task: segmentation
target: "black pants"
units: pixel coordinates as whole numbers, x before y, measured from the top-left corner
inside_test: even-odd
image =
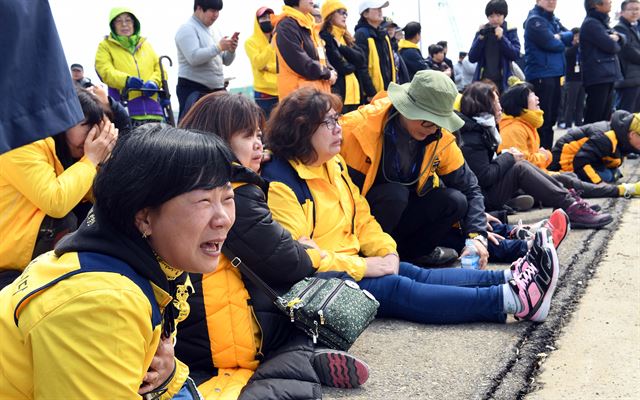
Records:
[[[585,119],[584,123],[591,123],[610,119],[612,110],[613,92],[614,83],[604,83],[602,84],[592,85],[585,87],[586,98]]]
[[[451,228],[452,224],[463,219],[467,212],[467,201],[465,195],[455,189],[445,188],[435,188],[422,197],[418,196],[413,188],[391,183],[377,185],[371,188],[366,197],[370,205],[372,214],[378,221],[385,232],[390,233],[397,243],[400,256],[402,260],[411,260],[430,253],[439,243],[442,238]]]
[[[217,91],[225,90],[224,88],[212,89],[199,83],[183,78],[178,78],[178,82],[176,88],[176,93],[180,106],[178,120],[180,121],[190,108],[198,99],[207,94]]]
[[[581,193],[581,197],[586,198],[604,198],[613,197],[611,198],[619,197],[619,191],[617,186],[612,184],[602,183],[596,184],[589,182],[582,181],[575,173],[569,172],[564,172],[552,175],[553,178],[561,183],[566,189],[573,189]]]
[[[581,81],[567,81],[564,86],[564,90],[566,93],[565,103],[563,113],[564,113],[563,120],[568,129],[572,124],[581,125],[583,120],[584,108],[585,92]]]
[[[538,130],[540,138],[540,146],[550,150],[553,146],[553,138],[554,134],[553,127],[557,121],[561,92],[560,77],[555,77],[551,78],[540,78],[529,82],[534,86],[535,93],[539,97],[540,107],[544,112],[544,123]]]
[[[566,209],[575,201],[566,189],[557,181],[534,165],[527,161],[518,161],[497,183],[492,186],[487,188],[483,188],[485,195],[485,204],[486,208],[491,210],[500,209],[519,189],[525,193],[532,196],[546,206]]]
[[[640,112],[640,86],[635,86],[633,87],[620,88],[616,90],[617,96],[617,104],[616,109],[620,109],[625,110],[632,113]]]

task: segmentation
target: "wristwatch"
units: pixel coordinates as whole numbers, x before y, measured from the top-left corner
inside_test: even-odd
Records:
[[[478,233],[471,233],[468,235],[471,239],[479,241],[485,248],[486,249],[488,249],[488,241],[486,237]]]

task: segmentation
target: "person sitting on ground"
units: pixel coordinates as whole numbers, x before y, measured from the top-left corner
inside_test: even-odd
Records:
[[[553,171],[560,171],[573,172],[583,181],[595,183],[617,181],[621,176],[619,168],[627,154],[640,151],[640,113],[633,114],[623,110],[617,110],[612,116],[611,121],[602,121],[577,127],[570,130],[557,141],[552,150],[553,159],[548,168]]]
[[[476,33],[469,52],[469,61],[477,63],[476,69],[473,80],[477,81],[485,79],[489,79],[495,83],[502,93],[508,86],[507,79],[513,75],[511,64],[520,57],[520,45],[516,27],[508,24],[505,20],[508,13],[508,6],[506,0],[490,0],[485,7],[485,12],[488,22],[482,25]]]
[[[545,171],[552,161],[552,152],[540,146],[540,139],[536,129],[543,125],[543,112],[539,107],[539,101],[531,84],[520,82],[507,89],[500,98],[501,105],[504,113],[499,123],[500,133],[502,142],[498,148],[498,152],[512,147],[518,149],[529,162]],[[601,182],[597,184],[583,181],[573,172],[551,172],[552,177],[568,189],[573,189],[585,198],[614,197],[640,195],[634,184],[626,184],[614,185]]]
[[[346,22],[348,13],[346,7],[342,1],[336,0],[326,0],[321,7],[324,22],[320,31],[320,37],[324,40],[328,61],[336,70],[338,77],[331,91],[342,98],[347,110],[356,110],[363,102],[364,97],[360,82],[363,75],[367,73],[366,68],[365,55],[363,51],[355,45],[355,40],[347,29]]]
[[[403,29],[404,35],[404,39],[400,40],[398,44],[400,57],[402,57],[407,67],[409,74],[409,81],[412,79],[416,72],[430,68],[429,66],[424,58],[418,45],[421,39],[421,25],[417,22],[409,22]]]
[[[377,317],[394,318],[422,323],[443,324],[477,322],[505,322],[506,314],[513,313],[517,318],[535,321],[544,321],[549,310],[550,297],[555,289],[558,271],[558,262],[555,250],[567,232],[568,220],[562,211],[555,212],[551,223],[537,231],[531,249],[526,256],[514,263],[511,269],[494,271],[456,268],[424,269],[400,260],[394,239],[384,232],[370,212],[367,202],[349,176],[347,164],[339,154],[342,141],[339,113],[341,105],[338,97],[305,87],[283,99],[268,122],[266,137],[274,158],[263,167],[263,175],[269,182],[268,203],[274,218],[288,230],[294,239],[311,238],[326,255],[320,262],[319,270],[333,270],[347,273],[380,302]]]
[[[119,140],[109,158],[99,170],[93,187],[95,198],[94,208],[77,231],[63,238],[53,251],[36,258],[12,284],[0,292],[0,332],[3,342],[0,352],[0,398],[37,398],[76,399],[121,398],[200,399],[186,367],[173,356],[176,325],[188,312],[184,297],[188,284],[186,272],[197,273],[211,272],[216,269],[222,245],[234,220],[234,201],[230,178],[231,155],[222,141],[210,135],[182,130],[159,124],[147,124]]]
[[[245,51],[251,63],[254,81],[254,100],[261,108],[268,118],[272,109],[278,103],[277,78],[277,67],[275,50],[271,43],[273,32],[273,26],[270,19],[274,14],[273,10],[267,7],[261,7],[257,10],[254,25],[254,33],[245,41]]]
[[[428,47],[429,57],[425,60],[430,69],[433,70],[442,72],[449,77],[455,78],[452,71],[449,67],[444,61],[445,56],[444,49],[441,45],[433,44]]]
[[[499,209],[520,190],[545,205],[555,208],[561,208],[566,212],[574,228],[601,228],[613,221],[609,214],[594,211],[584,200],[574,196],[557,181],[525,159],[523,154],[515,148],[504,149],[500,155],[495,155],[502,138],[497,128],[502,112],[501,106],[495,86],[482,82],[474,82],[463,92],[460,115],[465,124],[458,132],[464,157],[472,171],[474,171],[482,188],[487,209]]]
[[[275,28],[274,38],[278,63],[278,98],[283,98],[290,93],[300,87],[311,86],[327,92],[331,92],[331,86],[335,84],[338,74],[327,62],[324,48],[315,25],[315,21],[311,11],[315,8],[312,0],[284,0],[284,5],[282,9],[282,13],[274,18]]]
[[[76,229],[85,216],[91,206],[91,186],[99,164],[107,158],[118,137],[118,131],[106,117],[98,99],[86,90],[78,88],[77,94],[84,116],[84,120],[66,131],[21,147],[0,155],[0,207],[3,211],[0,216],[0,289],[15,279],[33,258],[54,248],[57,241],[65,234]]]
[[[162,81],[158,56],[146,38],[140,35],[141,24],[131,9],[126,7],[115,7],[110,11],[109,18],[110,32],[99,45],[95,57],[95,69],[100,78],[109,88],[109,95],[118,101],[127,102],[127,107],[134,127],[147,122],[158,122],[164,120],[164,114],[157,92]]]
[[[341,154],[349,167],[349,174],[371,206],[371,212],[385,231],[392,235],[404,260],[414,264],[429,266],[447,264],[459,256],[454,250],[438,247],[440,240],[453,224],[461,221],[464,237],[474,239],[483,267],[488,259],[487,246],[486,218],[484,212],[484,200],[476,178],[466,164],[452,132],[460,128],[464,122],[453,113],[453,103],[457,95],[455,84],[441,72],[427,70],[417,72],[410,84],[390,85],[389,94],[354,112],[346,114],[341,119],[344,143],[341,148]]]
[[[227,255],[222,255],[216,272],[192,276],[196,294],[189,296],[191,312],[188,318],[181,323],[176,348],[177,357],[189,365],[191,373],[205,398],[226,398],[281,399],[286,392],[290,399],[321,398],[321,384],[337,387],[358,387],[368,379],[368,369],[365,363],[344,352],[316,347],[308,336],[291,324],[290,319],[277,309],[258,287],[232,266]],[[223,252],[230,251],[272,287],[281,294],[301,279],[315,274],[322,256],[309,239],[294,240],[282,226],[273,220],[266,202],[267,184],[259,175],[263,153],[261,126],[264,118],[259,109],[251,100],[239,94],[210,94],[196,103],[182,121],[183,127],[221,136],[235,154],[231,180],[233,185],[236,205],[236,220],[224,243]],[[339,360],[343,360],[348,369],[337,368]]]

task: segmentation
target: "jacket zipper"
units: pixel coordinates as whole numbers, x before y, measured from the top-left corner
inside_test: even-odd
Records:
[[[258,345],[257,356],[261,358],[261,360],[264,356],[262,353],[263,337],[264,335],[262,326],[261,326],[256,314],[255,315],[255,310],[253,306],[250,305],[249,307],[251,311],[251,313],[254,319],[255,320],[260,332],[260,340]]]

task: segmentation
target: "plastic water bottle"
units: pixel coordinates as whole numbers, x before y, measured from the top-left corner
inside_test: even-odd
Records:
[[[466,255],[461,258],[461,262],[462,268],[473,269],[479,269],[479,256],[476,248],[474,244],[472,239],[465,239],[465,248],[471,251]]]

